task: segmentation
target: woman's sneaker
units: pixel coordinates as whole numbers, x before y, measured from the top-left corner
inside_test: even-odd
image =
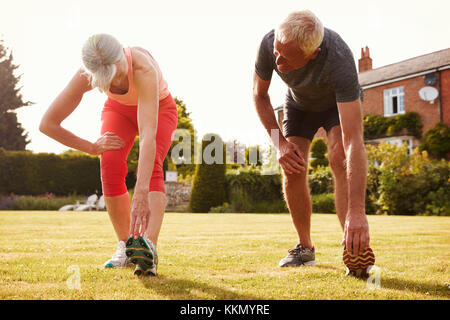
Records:
[[[124,241],[119,241],[116,251],[113,256],[109,260],[104,263],[104,267],[107,268],[121,268],[126,267],[128,258],[127,258],[125,250],[126,246]]]
[[[153,242],[146,238],[140,236],[137,240],[131,237],[127,240],[125,253],[131,263],[135,264],[136,268],[134,274],[139,276],[142,275],[147,275],[156,276],[157,272],[158,258],[156,247],[154,246]]]
[[[316,265],[315,258],[315,251],[314,246],[312,249],[300,246],[302,244],[297,244],[295,248],[289,250],[287,256],[280,261],[279,267],[285,267],[308,266],[312,266]]]

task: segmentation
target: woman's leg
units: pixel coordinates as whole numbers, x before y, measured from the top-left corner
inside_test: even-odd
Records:
[[[148,227],[146,231],[146,237],[150,239],[156,246],[161,228],[164,215],[165,211],[166,200],[166,196],[164,192],[157,191],[153,191],[149,193],[149,198],[150,208],[151,214]]]
[[[101,157],[101,172],[103,193],[107,210],[119,241],[126,241],[129,235],[130,217],[130,201],[125,182],[127,171],[127,157],[133,145],[135,137],[137,133],[137,129],[133,122],[125,115],[116,111],[113,107],[105,107],[102,113],[102,126],[101,133],[112,132],[121,138],[125,142],[125,146],[121,149],[108,151],[104,152]]]
[[[128,191],[126,193],[118,196],[108,197],[104,197],[107,210],[111,221],[119,241],[125,241],[129,238],[130,218],[130,201]]]

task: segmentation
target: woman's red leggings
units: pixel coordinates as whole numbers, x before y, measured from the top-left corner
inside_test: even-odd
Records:
[[[102,154],[100,163],[101,167],[101,176],[103,192],[104,196],[111,197],[121,195],[127,192],[125,181],[127,173],[127,157],[134,143],[134,139],[139,132],[137,121],[137,106],[131,106],[123,105],[118,102],[108,98],[103,108],[101,117],[102,121],[101,133],[102,135],[106,132],[111,132],[123,139],[126,145],[122,149],[106,151]],[[157,126],[155,161],[149,187],[149,191],[156,191],[165,192],[163,168],[163,162],[168,152],[172,142],[173,135],[177,126],[178,116],[176,104],[171,95],[159,101],[158,128]]]

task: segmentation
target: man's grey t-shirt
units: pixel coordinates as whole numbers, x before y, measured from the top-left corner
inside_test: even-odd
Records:
[[[274,70],[287,85],[288,89],[286,101],[287,105],[305,111],[311,111],[320,112],[336,106],[336,102],[349,102],[358,99],[362,93],[359,83],[355,63],[352,52],[347,45],[337,33],[325,27],[323,40],[320,46],[321,50],[315,60],[310,60],[305,67],[286,73],[279,72],[276,66],[276,58],[274,54],[274,29],[265,35],[260,45],[255,65],[255,72],[261,79],[266,81],[270,81]]]

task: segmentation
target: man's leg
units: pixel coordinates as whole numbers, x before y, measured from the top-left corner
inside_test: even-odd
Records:
[[[310,235],[311,215],[312,209],[307,178],[307,167],[305,172],[300,174],[285,174],[283,171],[283,191],[286,199],[287,205],[293,220],[294,225],[297,231],[302,247],[313,248]],[[311,141],[302,137],[296,137],[292,136],[287,138],[288,141],[296,144],[301,148],[303,158],[307,164],[307,158]]]
[[[328,156],[331,169],[334,177],[335,197],[335,202],[336,210],[342,229],[344,229],[345,222],[348,209],[348,185],[345,154],[343,146],[341,127],[339,126],[334,126],[328,133],[327,137],[328,139]]]

